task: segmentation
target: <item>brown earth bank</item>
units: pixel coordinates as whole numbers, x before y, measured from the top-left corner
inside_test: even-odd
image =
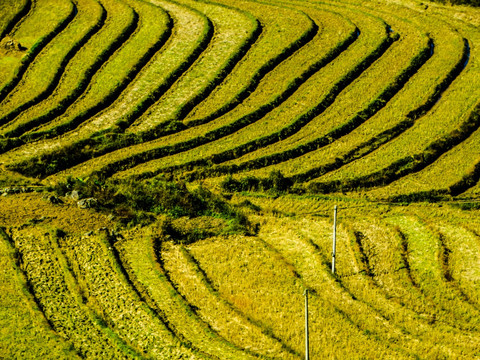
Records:
[[[64,200],[62,204],[54,204],[42,193],[33,192],[29,193],[11,194],[0,197],[0,226],[5,227],[17,227],[26,224],[33,224],[38,223],[54,228],[58,228],[70,234],[81,234],[101,228],[106,227],[111,228],[115,225],[107,216],[94,211],[90,209],[79,209],[76,202]]]

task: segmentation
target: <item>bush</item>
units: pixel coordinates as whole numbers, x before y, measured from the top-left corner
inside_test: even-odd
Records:
[[[92,177],[87,179],[73,178],[68,178],[66,182],[57,184],[54,189],[58,196],[64,196],[75,189],[84,198],[96,198],[98,202],[97,210],[102,212],[111,213],[117,217],[122,224],[131,226],[138,225],[146,225],[155,221],[160,215],[171,219],[207,217],[225,219],[225,226],[220,233],[238,233],[249,235],[254,233],[255,229],[249,222],[246,216],[230,204],[222,197],[213,193],[202,187],[189,191],[185,183],[160,180],[152,180],[143,182],[131,180],[114,183],[105,183],[96,178]],[[212,234],[207,232],[197,231],[194,238],[201,238]]]
[[[234,179],[230,174],[225,180],[223,180],[220,185],[223,190],[228,192],[257,191],[264,191],[275,194],[290,192],[294,184],[290,178],[286,178],[280,171],[272,171],[267,178],[258,178],[251,176],[244,177],[239,180]]]

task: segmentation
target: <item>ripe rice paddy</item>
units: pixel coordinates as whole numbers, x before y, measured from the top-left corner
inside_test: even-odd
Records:
[[[404,0],[359,1],[243,0],[4,0],[0,5],[0,358],[299,359],[305,356],[304,291],[309,293],[310,359],[472,359],[480,356],[480,145],[480,9],[473,7]],[[336,273],[331,273],[333,207],[338,206]],[[87,210],[72,193],[74,187],[98,196]],[[182,195],[168,204],[168,190]],[[181,207],[195,201],[193,214]]]

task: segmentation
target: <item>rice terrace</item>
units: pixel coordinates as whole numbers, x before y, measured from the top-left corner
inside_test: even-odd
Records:
[[[385,0],[0,0],[0,359],[480,359],[480,2],[476,0],[439,1]]]

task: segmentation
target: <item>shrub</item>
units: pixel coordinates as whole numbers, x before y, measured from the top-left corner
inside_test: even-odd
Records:
[[[250,235],[255,232],[247,217],[221,197],[200,186],[193,190],[189,190],[184,182],[172,182],[157,179],[143,182],[131,180],[116,183],[108,182],[103,182],[94,177],[83,179],[70,177],[64,182],[57,184],[53,189],[60,196],[64,196],[75,189],[83,198],[92,197],[98,200],[98,211],[114,214],[122,224],[131,226],[150,224],[160,217],[166,217],[170,219],[208,217],[224,219],[226,226],[218,232],[225,233],[238,233]],[[212,234],[196,229],[195,239],[202,238]],[[180,233],[174,230],[173,235]]]
[[[294,184],[292,180],[284,176],[279,170],[270,172],[269,177],[263,178],[259,178],[252,176],[248,176],[244,177],[239,180],[235,179],[230,175],[220,183],[222,190],[229,192],[256,191],[263,191],[275,194],[285,193],[290,192]]]

